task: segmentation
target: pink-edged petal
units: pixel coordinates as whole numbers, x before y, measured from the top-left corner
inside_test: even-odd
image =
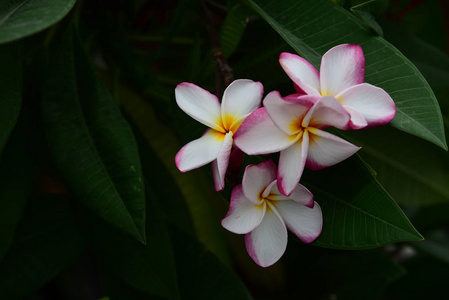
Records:
[[[253,230],[261,223],[264,217],[266,209],[266,204],[264,203],[256,205],[248,200],[243,193],[242,185],[238,185],[233,189],[231,197],[230,206],[228,211],[225,217],[221,223],[224,228],[234,233],[241,234],[245,234]]]
[[[278,91],[273,91],[266,96],[263,102],[267,112],[272,120],[280,130],[281,129],[285,134],[290,135],[297,134],[301,129],[301,122],[309,110],[319,98],[318,96],[308,96],[308,95],[297,97],[290,97],[283,99]]]
[[[338,100],[332,96],[325,96],[320,98],[318,102],[310,110],[306,116],[303,121],[302,126],[307,127],[309,126],[323,129],[328,127],[333,126],[340,129],[344,129],[348,128],[348,124],[350,119],[350,115]]]
[[[350,129],[360,129],[365,128],[368,124],[368,123],[362,114],[360,113],[356,110],[348,106],[344,106],[345,110],[350,114],[350,120],[348,124],[348,128],[344,128],[345,130]]]
[[[348,158],[358,151],[362,147],[358,147],[334,135],[316,128],[309,128],[310,134],[309,150],[306,165],[309,168],[313,170],[318,170],[338,163]]]
[[[341,100],[342,103],[345,108],[352,108],[361,114],[368,123],[366,127],[367,128],[384,125],[392,120],[396,113],[396,108],[394,102],[387,92],[382,89],[366,83],[362,83],[351,87],[341,92],[338,96]]]
[[[175,157],[175,162],[177,167],[181,172],[185,172],[193,169],[198,168],[216,159],[222,146],[225,137],[222,133],[212,129],[207,129],[203,136],[189,143],[182,147]]]
[[[365,60],[362,48],[358,45],[354,44],[343,44],[332,48],[323,55],[320,70],[321,95],[330,95],[335,96],[335,95],[351,86],[359,84],[364,81],[365,67]]]
[[[215,190],[218,191],[223,190],[225,183],[225,177],[226,173],[229,163],[230,156],[233,143],[233,135],[231,131],[225,135],[222,146],[217,156],[217,158],[212,164],[212,171],[214,180]]]
[[[301,137],[303,138],[288,148],[280,152],[279,164],[278,173],[278,188],[281,193],[288,196],[291,194],[298,183],[302,175],[308,154],[309,135],[306,130]]]
[[[266,198],[270,200],[281,201],[286,200],[293,201],[300,204],[304,205],[310,208],[313,208],[315,202],[314,201],[313,195],[307,188],[302,185],[298,183],[296,187],[294,189],[290,196],[286,196],[280,193],[276,185],[271,190],[271,194]]]
[[[286,250],[287,242],[287,231],[284,223],[278,212],[268,203],[263,221],[252,231],[245,235],[245,242],[247,250],[252,259],[259,265],[263,267],[267,267],[278,261]]]
[[[301,57],[297,55],[285,52],[280,54],[279,61],[282,67],[287,74],[298,87],[302,91],[309,95],[319,96],[320,86],[320,75],[317,69],[307,61]]]
[[[321,208],[318,203],[315,202],[313,208],[310,208],[293,201],[277,201],[273,203],[276,208],[283,219],[288,229],[292,232],[305,243],[311,243],[321,234],[323,221]]]
[[[276,179],[276,175],[277,169],[275,163],[271,160],[255,165],[250,165],[246,167],[243,177],[242,183],[245,196],[251,201],[256,204],[259,204],[262,199],[261,197],[266,187],[272,183]]]
[[[236,131],[241,122],[253,111],[260,107],[262,97],[264,91],[262,83],[246,79],[240,79],[234,81],[228,86],[224,92],[221,107],[221,111],[223,124],[226,129]]]
[[[270,118],[265,108],[260,108],[247,117],[238,130],[234,138],[235,145],[244,152],[250,155],[263,154],[278,152],[289,147],[291,145],[296,142],[296,136],[290,136],[281,131],[273,122]]]
[[[186,114],[205,125],[218,131],[225,132],[222,125],[221,118],[221,112],[220,103],[217,97],[209,92],[191,83],[181,83],[176,86],[175,93],[176,101],[178,105]]]

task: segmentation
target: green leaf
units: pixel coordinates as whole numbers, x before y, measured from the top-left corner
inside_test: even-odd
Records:
[[[54,277],[60,271],[67,267],[81,254],[85,247],[85,242],[82,238],[74,222],[66,197],[56,196],[44,196],[33,199],[21,220],[17,232],[10,250],[0,265],[0,293],[2,298],[11,300],[22,299],[40,288]]]
[[[0,44],[8,42],[22,38],[38,32],[60,21],[72,8],[77,0],[48,0],[44,1],[40,0],[4,0],[0,5]]]
[[[160,296],[166,299],[179,299],[176,274],[175,263],[171,242],[163,216],[156,202],[156,195],[147,187],[147,213],[146,236],[147,244],[143,245],[134,239],[108,226],[104,223],[95,222],[91,228],[94,228],[94,243],[99,262],[106,268],[114,273],[115,275],[134,288],[152,295]]]
[[[13,239],[16,227],[21,217],[27,201],[33,187],[35,176],[35,162],[32,155],[29,151],[30,148],[27,142],[27,137],[17,132],[15,132],[1,157],[0,166],[0,262],[8,250]]]
[[[179,288],[183,299],[234,300],[253,299],[238,277],[230,270],[220,262],[220,260],[204,247],[204,246],[191,236],[172,226],[171,233],[174,250],[179,281]]]
[[[145,195],[141,167],[136,144],[131,130],[110,94],[97,78],[87,58],[78,43],[73,49],[73,35],[68,32],[59,46],[53,53],[48,79],[44,90],[43,117],[47,136],[54,159],[78,199],[106,221],[131,235],[144,243],[145,205]]]
[[[21,43],[14,43],[12,44],[0,46],[0,94],[2,98],[2,107],[0,111],[0,154],[8,139],[9,136],[15,125],[20,111],[22,96],[22,50]],[[2,35],[0,32],[0,39]]]
[[[376,32],[378,35],[383,36],[383,33],[382,29],[376,21],[373,15],[378,15],[383,12],[387,9],[389,4],[388,1],[382,0],[372,0],[365,2],[350,8],[353,13],[357,16]]]
[[[363,159],[377,171],[377,179],[400,205],[407,206],[415,206],[430,205],[440,203],[449,203],[449,157],[446,151],[417,138],[394,129],[386,127],[381,127],[360,131],[349,131],[341,132],[344,136],[356,145],[362,146],[362,150],[359,152]]]
[[[322,55],[333,46],[344,43],[353,43],[361,45],[365,54],[366,64],[366,72],[365,81],[382,88],[390,94],[397,106],[397,113],[391,124],[399,129],[428,140],[442,147],[447,150],[442,119],[439,106],[431,88],[415,66],[392,45],[379,36],[373,36],[362,24],[357,18],[337,5],[327,0],[305,0],[301,1],[289,0],[278,2],[271,0],[246,0],[301,56],[311,62],[315,67],[319,66]]]
[[[194,229],[199,240],[220,259],[225,262],[229,261],[229,255],[222,227],[221,227],[218,219],[224,217],[226,210],[218,216],[214,209],[214,205],[228,203],[214,189],[211,181],[202,170],[194,170],[184,173],[179,172],[174,163],[174,158],[177,152],[182,146],[173,130],[160,122],[152,106],[150,105],[131,91],[123,88],[121,91],[124,109],[144,136],[148,144],[156,154],[177,185],[188,208],[193,221]]]
[[[251,12],[247,7],[241,4],[237,4],[229,10],[228,14],[222,25],[220,29],[220,42],[223,52],[224,56],[227,57],[233,53],[236,49],[241,39],[246,28],[247,23]]]
[[[310,189],[323,211],[323,225],[322,234],[313,244],[323,247],[343,249],[363,249],[377,247],[395,242],[409,240],[422,240],[423,238],[410,223],[402,211],[373,177],[362,161],[355,156],[350,158],[339,164],[320,171],[308,171],[304,174],[302,182]]]

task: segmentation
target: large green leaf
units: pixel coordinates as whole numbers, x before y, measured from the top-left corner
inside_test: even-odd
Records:
[[[419,240],[424,239],[410,223],[402,211],[373,177],[361,160],[357,157],[352,157],[344,162],[320,171],[307,171],[304,175],[302,181],[313,193],[316,201],[320,204],[323,212],[323,224],[322,235],[313,243],[318,246],[343,249],[361,249],[377,247],[395,242],[407,240]]]
[[[10,250],[0,265],[0,294],[2,299],[16,300],[24,298],[41,287],[72,262],[81,254],[85,247],[85,242],[76,226],[66,197],[56,196],[44,196],[33,199],[22,218]]]
[[[200,170],[195,170],[184,173],[179,172],[174,163],[174,158],[177,152],[182,146],[173,130],[163,124],[158,118],[152,106],[147,103],[141,98],[131,91],[123,88],[121,94],[124,100],[122,102],[124,109],[132,119],[138,129],[141,131],[147,142],[172,177],[172,182],[176,183],[179,189],[192,217],[194,229],[199,240],[210,250],[223,261],[229,261],[229,256],[223,234],[223,230],[218,220],[225,215],[225,210],[221,215],[217,215],[214,209],[214,205],[219,205],[227,202],[214,190],[212,181]],[[154,190],[160,192],[160,187]],[[151,180],[151,176],[147,179]]]
[[[233,53],[236,49],[241,39],[246,28],[247,23],[251,12],[246,6],[239,3],[230,9],[227,16],[222,25],[220,29],[220,42],[223,52],[224,56],[227,57]]]
[[[397,114],[390,124],[400,129],[428,140],[442,147],[447,149],[441,114],[437,101],[430,87],[416,67],[393,46],[382,38],[371,34],[356,17],[339,6],[327,0],[287,0],[279,2],[271,0],[248,0],[246,1],[299,53],[317,67],[320,63],[321,55],[333,46],[344,43],[353,43],[360,44],[364,50],[366,61],[366,82],[381,87],[390,94],[397,106]]]
[[[9,248],[13,239],[16,227],[22,215],[23,210],[33,187],[35,175],[35,164],[32,154],[28,151],[30,149],[25,137],[19,132],[15,131],[1,158],[0,165],[0,262]]]
[[[145,195],[140,162],[136,144],[131,130],[113,99],[106,89],[99,81],[90,65],[86,55],[78,44],[73,49],[73,36],[70,32],[65,34],[62,42],[54,52],[47,83],[44,90],[43,117],[47,135],[53,157],[78,199],[109,223],[121,229],[139,240],[144,242],[145,204]]]
[[[143,245],[134,239],[108,226],[104,223],[97,222],[93,223],[93,228],[95,233],[93,241],[99,261],[103,266],[114,273],[115,275],[134,288],[149,294],[159,296],[165,299],[179,299],[179,292],[177,286],[175,263],[172,247],[163,214],[157,204],[155,195],[147,186],[147,213],[146,236],[147,244]]]
[[[354,143],[362,147],[360,154],[366,162],[376,170],[378,174],[377,179],[393,197],[400,204],[406,206],[419,206],[440,203],[449,203],[449,171],[447,167],[449,164],[449,157],[446,151],[415,137],[393,129],[384,127],[360,131],[350,131],[342,132],[342,134]]]
[[[0,3],[0,44],[8,42],[22,38],[40,31],[48,27],[61,20],[71,9],[77,0],[5,0]]]
[[[22,94],[22,68],[21,43],[15,43],[8,45],[0,46],[0,93],[2,101],[2,106],[0,112],[0,153],[7,141],[11,132],[15,125],[20,111]]]

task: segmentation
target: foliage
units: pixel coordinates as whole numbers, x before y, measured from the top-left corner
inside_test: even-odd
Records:
[[[449,35],[441,24],[449,19],[447,4],[442,1],[381,0],[359,1],[301,0],[156,1],[6,0],[0,4],[0,208],[0,299],[298,299],[439,299],[449,297],[444,280],[448,273],[449,158],[447,150],[449,79]],[[357,155],[334,166],[318,171],[305,170],[301,182],[312,192],[323,213],[323,229],[319,238],[307,246],[290,233],[287,251],[278,263],[266,269],[255,265],[244,249],[243,236],[228,233],[219,225],[227,210],[232,189],[241,183],[244,166],[268,160],[266,156],[244,157],[242,167],[228,170],[225,190],[215,193],[209,166],[181,174],[173,163],[176,152],[186,143],[201,136],[206,128],[182,112],[175,102],[174,89],[180,82],[191,82],[221,97],[229,78],[246,78],[264,83],[265,94],[276,89],[283,95],[294,93],[293,85],[277,62],[281,52],[297,53],[319,68],[322,55],[331,47],[344,43],[360,44],[366,56],[366,82],[383,88],[394,100],[398,110],[389,126],[356,131],[331,131],[362,148]],[[277,154],[268,156],[276,161]]]

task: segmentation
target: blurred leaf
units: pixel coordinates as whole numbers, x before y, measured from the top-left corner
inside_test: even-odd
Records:
[[[381,24],[385,31],[385,38],[394,45],[415,64],[433,88],[438,87],[449,87],[449,56],[445,53],[412,33],[400,24],[389,22],[386,20],[382,20]]]
[[[418,251],[431,256],[436,259],[445,264],[449,264],[449,242],[446,237],[445,239],[441,239],[437,240],[433,239],[428,239],[422,242],[415,242],[409,244]]]
[[[174,163],[174,158],[177,152],[182,146],[173,130],[161,123],[155,113],[152,106],[145,102],[135,94],[126,89],[122,89],[122,104],[124,108],[143,135],[148,143],[169,173],[180,190],[191,214],[196,235],[201,242],[218,257],[225,262],[229,262],[229,256],[227,247],[224,238],[224,234],[214,207],[218,203],[226,202],[219,193],[215,192],[212,181],[200,170],[195,170],[184,173],[179,172]],[[224,217],[225,213],[219,217]]]
[[[24,136],[19,132],[15,131],[2,155],[0,163],[0,261],[1,261],[11,245],[17,225],[21,217],[27,201],[33,187],[35,176],[35,162],[32,155],[29,151],[29,146]]]
[[[377,179],[400,205],[409,206],[418,206],[449,202],[449,157],[447,152],[412,136],[386,126],[362,131],[349,131],[341,132],[343,135],[354,143],[362,147],[360,154],[378,173]]]
[[[8,139],[9,136],[15,125],[20,111],[22,96],[22,48],[21,43],[20,42],[0,46],[0,94],[2,98],[2,107],[0,111],[0,154]],[[2,35],[0,31],[0,40]]]
[[[339,164],[319,171],[307,171],[303,177],[303,182],[313,193],[316,201],[320,204],[323,212],[323,228],[322,233],[314,243],[316,246],[341,249],[363,249],[377,247],[395,242],[407,240],[422,240],[423,238],[410,223],[402,211],[372,176],[359,158],[355,156],[350,158]]]
[[[19,39],[38,32],[60,21],[72,8],[77,0],[48,0],[44,1],[40,0],[3,0],[0,4],[0,44]]]
[[[371,0],[355,6],[350,8],[353,13],[357,16],[377,33],[378,35],[383,36],[383,32],[382,29],[376,21],[375,19],[375,15],[378,15],[383,12],[388,8],[389,2],[388,0]]]
[[[232,300],[253,299],[238,277],[230,270],[220,262],[220,260],[192,237],[173,226],[171,232],[176,260],[179,283],[179,288],[183,299]]]
[[[381,250],[369,250],[367,251],[358,251],[354,252],[338,251],[324,253],[312,268],[313,272],[318,274],[323,277],[331,284],[331,288],[338,299],[344,300],[348,300],[352,299],[356,300],[360,299],[369,300],[381,299],[382,293],[387,285],[406,275],[405,269],[391,259]]]
[[[230,9],[227,16],[222,25],[220,29],[220,42],[223,52],[224,56],[227,57],[234,53],[241,39],[246,28],[247,23],[251,12],[246,6],[239,3]]]
[[[0,293],[2,298],[11,300],[24,298],[41,287],[56,275],[60,271],[65,268],[81,254],[85,247],[85,242],[82,238],[74,222],[66,197],[48,195],[33,199],[22,218],[18,227],[10,250],[0,265]]]
[[[100,262],[117,276],[131,286],[141,291],[168,299],[179,299],[179,294],[177,286],[175,263],[170,240],[164,220],[163,215],[155,201],[156,195],[147,187],[147,213],[146,236],[147,244],[143,245],[134,239],[116,230],[98,222],[92,227],[95,231],[94,240],[97,255]]]
[[[142,180],[141,167],[136,144],[131,129],[121,115],[120,111],[110,94],[99,81],[90,65],[86,56],[78,44],[73,48],[73,36],[70,32],[65,34],[64,39],[54,52],[47,83],[44,90],[43,117],[47,135],[53,157],[78,199],[109,223],[121,229],[144,243],[145,205],[145,194]]]
[[[433,92],[417,68],[392,45],[379,36],[374,36],[366,29],[362,25],[357,18],[337,5],[327,0],[305,0],[301,1],[291,0],[276,2],[269,0],[246,0],[299,54],[300,54],[312,63],[315,67],[319,67],[321,56],[333,46],[344,43],[353,43],[360,44],[364,50],[366,61],[366,82],[381,87],[391,95],[397,105],[397,113],[391,124],[397,128],[428,140],[442,147],[447,149],[440,109]]]

